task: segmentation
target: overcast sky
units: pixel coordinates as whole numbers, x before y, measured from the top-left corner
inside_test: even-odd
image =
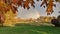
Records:
[[[36,2],[35,0],[36,4],[35,2],[35,8],[31,7],[29,10],[22,8],[24,7],[19,7],[18,10],[18,15],[17,16],[21,18],[34,18],[34,19],[39,17],[40,16],[47,16],[46,9],[47,8],[41,7],[40,6],[42,1]],[[49,16],[56,16],[60,15],[60,13],[57,12],[60,11],[60,4],[55,2],[56,6],[55,8],[54,6],[54,11],[52,15]]]

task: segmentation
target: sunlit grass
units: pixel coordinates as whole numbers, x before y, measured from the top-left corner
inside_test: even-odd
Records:
[[[59,27],[47,26],[36,26],[24,25],[22,26],[21,24],[20,26],[10,27],[0,27],[0,34],[60,34],[60,28]]]

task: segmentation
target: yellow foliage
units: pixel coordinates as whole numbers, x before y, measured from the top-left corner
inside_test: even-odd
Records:
[[[14,24],[15,22],[15,18],[13,17],[16,17],[16,14],[13,13],[11,9],[9,10],[11,11],[6,11],[8,12],[3,15],[5,15],[5,19],[4,23],[5,21],[4,25],[9,25],[10,26]]]
[[[1,0],[0,3],[0,11],[3,11],[5,20],[4,21],[4,25],[8,26],[12,26],[16,21],[15,19],[17,18],[15,18],[17,14],[16,13],[14,14],[10,6],[9,7],[7,3],[6,5],[3,1],[4,0]],[[8,9],[6,8],[10,9],[8,11],[7,10],[5,14],[5,8]]]

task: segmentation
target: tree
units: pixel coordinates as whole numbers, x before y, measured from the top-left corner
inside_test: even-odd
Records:
[[[1,20],[2,22],[1,17],[5,18],[3,17],[5,13],[6,13],[11,9],[14,14],[17,14],[15,13],[19,11],[16,9],[20,6],[24,8],[24,9],[28,8],[26,9],[30,9],[29,3],[32,7],[35,7],[34,3],[35,4],[34,0],[25,0],[27,1],[21,0],[0,0],[0,12],[4,13],[3,14],[2,17],[0,14],[0,22]],[[42,0],[44,1],[41,0],[42,2],[43,3],[39,6],[41,7],[45,4],[47,8],[46,10],[47,14],[48,15],[52,14],[54,11],[53,10],[53,6],[57,7],[56,6],[53,2],[56,2],[54,1],[59,2],[60,2],[60,0],[54,0],[56,1],[52,0]],[[39,1],[40,1],[40,0],[36,0]],[[45,9],[45,6],[44,7]]]

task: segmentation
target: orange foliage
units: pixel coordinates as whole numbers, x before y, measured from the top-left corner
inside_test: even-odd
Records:
[[[42,4],[41,5],[42,7],[45,3],[47,7],[48,4],[47,2],[49,1],[47,0],[43,0]]]
[[[49,15],[53,13],[53,7],[54,5],[53,0],[50,0],[48,4],[46,11],[48,16]]]
[[[40,5],[41,7],[45,4],[47,8],[46,10],[47,14],[48,15],[52,14],[54,11],[53,10],[53,6],[57,7],[56,6],[53,2],[55,0],[43,0],[42,4]],[[45,6],[44,7],[45,9]]]
[[[24,1],[23,7],[29,9],[29,2],[28,1]]]

